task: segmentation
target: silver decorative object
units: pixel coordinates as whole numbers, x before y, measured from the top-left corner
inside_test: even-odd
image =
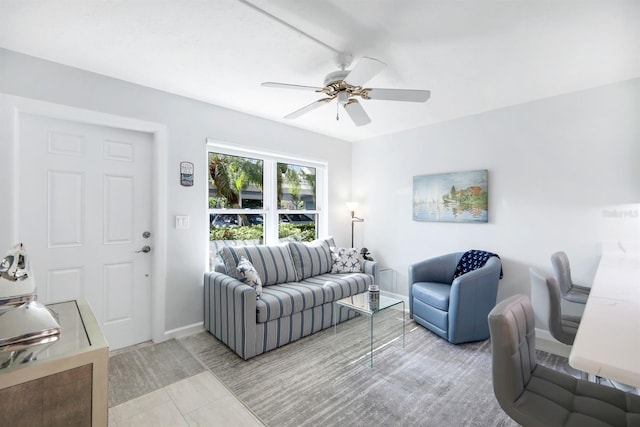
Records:
[[[9,250],[0,264],[0,277],[6,280],[13,281],[24,280],[29,277],[29,269],[28,260],[24,246],[22,243],[18,243]]]
[[[25,363],[37,359],[37,355],[59,339],[60,331],[60,326],[53,314],[46,306],[37,301],[30,301],[0,313],[0,369],[5,368],[17,363]]]
[[[19,243],[10,249],[0,263],[0,370],[16,364],[29,362],[36,359],[39,354],[50,345],[59,339],[60,327],[56,318],[45,305],[37,301],[36,287],[32,276],[28,257],[23,244]]]
[[[37,296],[35,284],[31,272],[29,258],[22,243],[18,243],[10,249],[0,263],[0,311],[12,306],[35,300]]]

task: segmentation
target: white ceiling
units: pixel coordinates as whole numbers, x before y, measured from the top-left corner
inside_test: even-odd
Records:
[[[623,80],[640,77],[640,0],[214,0],[0,0],[0,47],[271,119],[349,141],[358,140]],[[317,93],[260,87],[260,82],[273,81],[321,87],[326,74],[336,69],[336,52],[350,52],[356,61],[363,56],[375,57],[389,65],[366,86],[386,88],[431,89],[431,99],[425,104],[368,100],[361,101],[373,123],[357,128],[343,111],[336,122],[336,103],[326,105],[292,121],[281,117],[321,97]]]

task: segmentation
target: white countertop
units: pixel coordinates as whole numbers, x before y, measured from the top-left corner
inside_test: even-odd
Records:
[[[625,252],[621,250],[604,252],[599,263],[595,278],[569,358],[569,362],[572,367],[591,374],[618,381],[631,386],[640,387],[640,252]]]

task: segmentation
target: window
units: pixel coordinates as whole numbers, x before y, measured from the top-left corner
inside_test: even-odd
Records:
[[[272,244],[288,240],[303,241],[310,241],[316,238],[326,222],[326,215],[319,209],[323,204],[326,165],[322,163],[239,149],[208,141],[208,212],[209,216],[211,253],[215,254],[220,246],[243,244]],[[215,261],[212,256],[211,263]]]
[[[278,237],[282,241],[293,237],[295,240],[308,241],[315,239],[317,235],[316,206],[316,172],[317,168],[290,163],[276,162],[278,221]]]

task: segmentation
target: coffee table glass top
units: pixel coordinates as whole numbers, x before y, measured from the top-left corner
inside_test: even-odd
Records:
[[[403,301],[398,299],[393,298],[382,295],[379,296],[379,302],[377,310],[371,307],[369,301],[369,293],[367,292],[362,293],[347,297],[336,302],[341,305],[342,305],[361,313],[371,315],[388,308],[403,303]]]

